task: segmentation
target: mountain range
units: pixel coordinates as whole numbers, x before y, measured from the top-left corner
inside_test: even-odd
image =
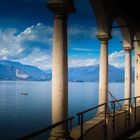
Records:
[[[48,76],[44,71],[39,69],[39,68],[32,66],[28,65],[24,65],[18,62],[9,61],[3,60],[1,60],[0,63],[0,80],[14,80],[12,81],[20,80],[24,80],[39,81],[43,81],[50,80],[49,74]]]
[[[50,81],[52,77],[52,72],[53,71],[49,70],[44,71],[34,66],[26,65],[24,65],[18,62],[9,61],[5,60],[0,60],[0,80],[10,80],[15,81],[19,80],[38,81]],[[86,66],[82,67],[70,68],[68,70],[68,77],[69,81],[74,82],[98,82],[99,80],[99,65],[94,65],[96,66]],[[109,65],[108,70],[109,68],[109,73],[108,78],[109,82],[123,82],[124,80],[124,69],[122,68],[117,68],[111,65]],[[134,67],[132,70],[132,79],[134,82]]]

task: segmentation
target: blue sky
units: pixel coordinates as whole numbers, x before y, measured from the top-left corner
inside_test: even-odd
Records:
[[[1,60],[6,59],[4,60],[18,61],[22,63],[36,66],[42,69],[51,69],[52,61],[52,45],[53,23],[53,16],[51,12],[47,8],[45,0],[1,0],[0,9],[0,58]],[[68,22],[68,40],[69,48],[68,46],[69,67],[77,67],[84,66],[95,65],[99,63],[99,59],[100,43],[96,36],[96,20],[93,11],[90,6],[87,0],[76,0],[75,4],[77,9],[76,13],[70,15]],[[122,48],[121,39],[122,41],[120,30],[117,29],[112,31],[112,38],[109,42],[109,63],[117,67],[124,67],[124,52]]]

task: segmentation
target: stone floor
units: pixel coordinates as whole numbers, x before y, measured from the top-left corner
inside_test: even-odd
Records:
[[[115,140],[140,140],[140,126],[137,126],[134,130],[129,132],[126,134],[122,136]]]

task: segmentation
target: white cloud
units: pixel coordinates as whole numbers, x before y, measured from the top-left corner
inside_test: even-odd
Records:
[[[116,58],[114,59],[122,57],[125,55],[125,52],[126,51],[122,50],[118,52],[116,51],[110,54],[109,57],[111,59],[113,59]]]
[[[0,29],[0,59],[3,60],[3,59],[6,60],[19,61],[25,64],[33,65],[45,69],[49,67],[50,67],[51,59],[50,60],[51,55],[52,37],[52,30],[53,30],[51,26],[47,26],[42,24],[43,23],[38,23],[37,25],[29,27],[22,32],[20,33],[18,33],[17,29],[11,28],[3,30]],[[44,45],[43,47],[40,45]],[[46,48],[44,47],[45,45],[46,47]]]
[[[33,51],[31,48],[32,44],[34,48],[37,47],[41,47],[40,45],[36,45],[37,43],[41,43],[49,47],[51,46],[52,38],[52,27],[44,25],[40,23],[37,24],[37,25],[29,27],[22,32],[18,34],[16,29],[11,29],[11,28],[4,30],[0,30],[0,59],[3,59],[5,57],[8,59],[15,59],[19,58],[24,57]]]
[[[125,66],[125,51],[123,50],[121,51],[116,51],[112,53],[108,56],[109,61],[109,65],[110,64],[116,67],[121,68]],[[89,66],[93,66],[99,64],[99,58],[94,59],[93,57],[93,59],[89,58],[90,59],[83,59],[85,58],[81,59],[78,59],[70,58],[69,63],[69,67],[76,67]],[[134,57],[132,57],[132,66],[134,66]]]
[[[43,70],[50,69],[52,66],[52,58],[51,54],[46,54],[46,52],[44,52],[38,49],[34,49],[34,51],[32,51],[32,53],[26,57],[19,59],[18,61],[22,63],[23,64],[31,65],[39,67],[41,69],[45,69]]]
[[[118,51],[116,51],[110,54],[108,58],[109,60],[109,64],[113,65],[114,66],[119,68],[124,67],[124,61],[125,61],[124,59],[125,55],[125,51],[123,50],[121,51],[116,52]],[[93,59],[95,58],[91,59],[92,58],[86,59],[77,59],[71,58],[69,61],[69,67],[76,67],[89,66],[93,66],[99,64],[99,58]]]
[[[52,41],[53,31],[53,27],[44,25],[45,24],[39,23],[36,25],[34,25],[25,29],[24,31],[20,32],[16,29],[12,28],[6,29],[4,30],[0,29],[0,59],[12,60],[13,61],[18,61],[22,63],[37,66],[42,69],[47,69],[51,68],[51,64],[52,60],[51,56],[52,50]],[[87,28],[84,26],[80,26],[76,25],[74,26],[69,28],[69,37],[73,40],[82,39],[93,38],[95,37],[96,31],[94,27]],[[76,66],[76,65],[80,66],[85,65],[85,66],[90,65],[94,65],[92,64],[96,63],[94,59],[89,59],[87,60],[81,60],[83,61],[78,60],[74,60],[70,62],[72,66]],[[75,50],[84,51],[90,51],[90,49],[82,48],[74,48]]]
[[[24,50],[20,43],[17,39],[17,36],[15,35],[17,31],[16,29],[9,29],[5,30],[0,30],[0,43],[1,41],[0,46],[0,59],[6,59],[6,58],[8,59],[17,57],[21,57],[21,53],[22,54]]]
[[[29,27],[26,29],[24,29],[26,30],[22,32],[16,37],[21,41],[35,41],[42,42],[46,44],[47,42],[47,44],[52,42],[52,36],[53,28],[50,26],[43,25],[42,23],[38,23],[37,25]]]
[[[29,27],[22,32],[18,33],[17,29],[11,29],[11,28],[4,30],[0,30],[0,59],[6,59],[16,61],[18,61],[24,64],[26,64],[36,66],[42,69],[50,69],[52,66],[52,36],[53,28],[50,26],[43,25],[42,23],[37,23],[39,24]],[[69,28],[69,37],[73,40],[93,38],[95,38],[96,33],[96,29],[93,27],[87,28],[84,26],[74,26]],[[99,64],[99,58],[97,59],[91,58],[87,59],[81,58],[83,59],[76,59],[72,58],[70,59],[69,60],[69,67],[74,67],[89,66]],[[117,67],[123,67],[124,65],[124,51],[119,51],[121,52],[115,52],[109,55],[109,63]],[[71,49],[78,51],[91,51],[91,49],[85,48],[76,48],[76,47]],[[40,43],[44,45],[45,46],[41,47]]]
[[[113,66],[117,67],[121,68],[119,67],[124,67],[124,63],[125,51],[123,50],[118,52],[116,51],[114,52],[109,55],[109,64],[113,65]]]
[[[100,62],[96,59],[74,59],[76,60],[72,59],[69,61],[69,67],[78,67],[89,66],[93,66],[98,64]]]
[[[79,51],[83,51],[90,52],[92,51],[92,49],[82,48],[71,48],[71,50]]]

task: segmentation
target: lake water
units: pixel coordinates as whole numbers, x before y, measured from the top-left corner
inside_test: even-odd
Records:
[[[2,82],[1,80],[0,85],[0,140],[15,140],[24,135],[36,130],[40,128],[43,128],[47,126],[51,123],[51,82],[22,82],[24,81],[18,82],[8,82],[10,81]],[[75,115],[78,112],[98,104],[98,83],[85,83],[87,82],[78,83],[70,82],[69,85],[69,116]],[[124,88],[124,84],[122,83],[110,83],[109,86],[109,90],[114,94],[116,98],[122,98],[124,97],[123,92]],[[21,93],[24,92],[30,94],[27,96],[22,96]]]

